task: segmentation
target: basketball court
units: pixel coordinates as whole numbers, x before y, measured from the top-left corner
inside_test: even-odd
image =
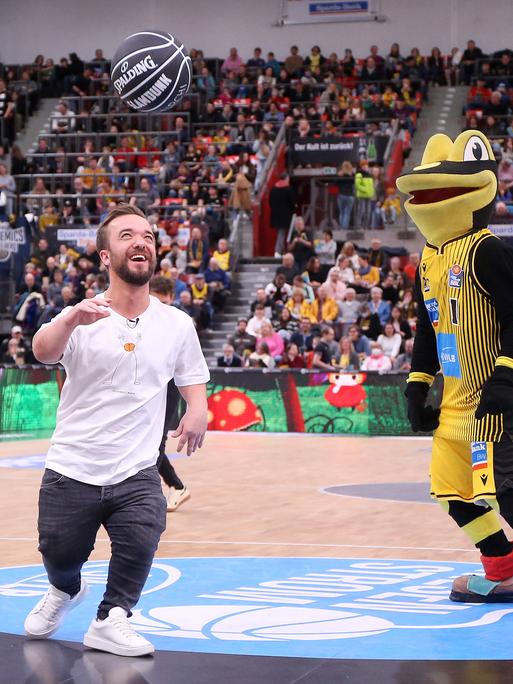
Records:
[[[196,684],[211,682],[363,682],[439,682],[503,681],[509,666],[513,608],[502,605],[454,604],[447,599],[452,577],[481,570],[477,553],[438,506],[428,500],[429,438],[379,438],[231,433],[209,433],[205,447],[192,458],[173,455],[171,441],[167,446],[175,467],[193,495],[169,520],[143,595],[132,619],[137,630],[155,643],[156,656],[129,660],[83,648],[81,641],[103,591],[110,550],[106,534],[101,532],[84,574],[91,589],[86,601],[69,615],[62,628],[48,641],[27,641],[23,635],[23,621],[28,611],[48,587],[36,540],[37,495],[48,440],[7,441],[0,444],[0,609],[4,634],[0,634],[1,681],[55,684],[62,682],[188,682]]]

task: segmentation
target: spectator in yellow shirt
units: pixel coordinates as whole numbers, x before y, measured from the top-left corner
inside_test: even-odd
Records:
[[[359,255],[358,258],[359,264],[359,268],[355,276],[355,284],[368,289],[373,287],[379,285],[380,277],[379,269],[377,267],[369,265],[369,258],[365,255]]]
[[[312,309],[312,313],[316,320],[316,321],[329,324],[336,320],[339,312],[337,304],[334,298],[328,296],[326,292],[321,287],[318,292],[318,298],[313,302]]]
[[[304,318],[308,318],[313,323],[317,322],[317,319],[313,312],[313,305],[306,299],[303,291],[299,288],[294,288],[291,298],[286,302],[286,307],[295,319],[300,320]]]
[[[213,252],[213,256],[216,260],[220,269],[224,271],[231,271],[231,252],[229,249],[228,241],[223,238],[218,241],[217,249]]]
[[[388,188],[386,191],[386,197],[382,204],[380,211],[383,223],[383,224],[394,223],[397,217],[401,212],[401,200],[397,192],[395,192],[393,188]]]
[[[44,235],[48,227],[55,225],[59,223],[59,216],[56,211],[54,207],[50,201],[46,202],[45,203],[42,214],[39,218],[39,229],[40,233]]]

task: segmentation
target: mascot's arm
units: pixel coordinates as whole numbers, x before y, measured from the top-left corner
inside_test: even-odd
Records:
[[[408,377],[405,394],[408,400],[408,417],[414,432],[421,431],[431,432],[438,426],[440,410],[425,405],[429,389],[439,368],[439,363],[436,342],[436,338],[423,298],[418,269],[415,283],[416,299],[418,303],[418,315],[416,333],[413,352],[411,371]]]
[[[483,385],[481,399],[475,415],[478,419],[482,418],[487,414],[497,415],[498,414],[513,413],[513,249],[499,239],[492,237],[479,243],[475,251],[471,266],[474,277],[483,295],[492,298],[500,328],[500,336],[501,349],[495,363],[495,368],[491,376]]]

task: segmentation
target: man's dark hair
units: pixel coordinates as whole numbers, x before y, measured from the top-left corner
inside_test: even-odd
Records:
[[[144,212],[142,210],[135,206],[127,204],[120,204],[111,210],[99,226],[96,237],[96,245],[98,253],[102,250],[108,249],[109,244],[108,237],[108,225],[115,219],[121,216],[130,215],[136,215],[146,219]]]
[[[164,296],[168,295],[173,296],[173,286],[172,282],[168,279],[162,276],[154,276],[149,283],[150,293],[153,292]]]
[[[328,326],[322,326],[321,329],[321,337],[323,337],[330,333],[332,330],[333,329]]]

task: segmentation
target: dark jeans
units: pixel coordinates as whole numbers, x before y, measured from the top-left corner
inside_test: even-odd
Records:
[[[160,479],[156,466],[152,466],[115,485],[101,486],[90,485],[69,478],[49,469],[45,469],[39,495],[39,547],[50,583],[56,588],[73,596],[80,590],[81,568],[93,550],[98,530],[103,524],[111,541],[111,553],[106,590],[98,609],[97,617],[104,620],[111,608],[118,606],[129,612],[139,599],[150,570],[160,537],[166,526],[166,501],[161,488]]]
[[[168,432],[177,428],[179,415],[178,411],[180,398],[180,394],[173,380],[170,380],[167,387],[167,395],[165,417],[163,434],[159,450],[159,456],[156,464],[160,475],[167,486],[172,487],[179,490],[184,489],[184,485],[178,476],[174,468],[171,464],[165,452]]]

